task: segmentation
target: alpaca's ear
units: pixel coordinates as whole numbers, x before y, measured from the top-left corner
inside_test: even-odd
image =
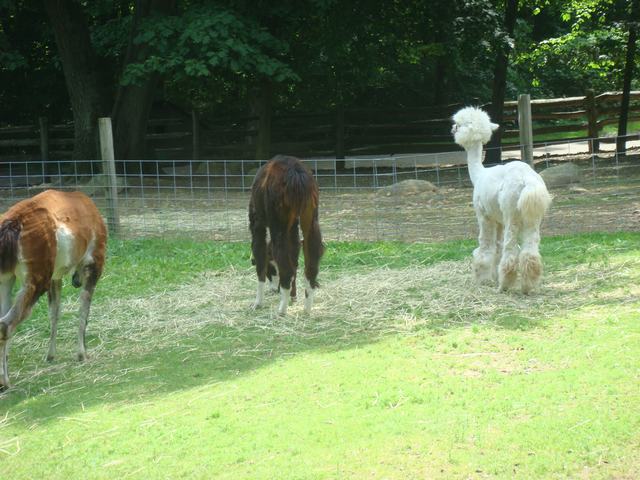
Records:
[[[491,130],[494,131],[498,129],[499,127],[499,125],[494,123],[490,123]]]

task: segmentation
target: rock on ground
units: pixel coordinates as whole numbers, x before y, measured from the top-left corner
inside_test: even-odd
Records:
[[[582,173],[579,167],[573,163],[568,162],[557,166],[550,167],[542,171],[541,175],[545,182],[548,188],[560,187],[563,186],[580,183],[582,178]]]
[[[376,193],[379,195],[389,196],[394,195],[413,195],[427,193],[438,193],[438,188],[429,181],[412,179],[396,182],[395,184],[380,188]]]

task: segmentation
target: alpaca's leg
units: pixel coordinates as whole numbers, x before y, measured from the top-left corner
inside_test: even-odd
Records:
[[[289,261],[293,269],[291,283],[291,298],[294,302],[297,296],[296,281],[297,271],[298,267],[301,243],[299,233],[299,223],[296,221],[289,232],[288,249]]]
[[[94,265],[91,264],[84,267],[84,273],[82,281],[82,290],[80,294],[79,324],[78,337],[78,353],[77,357],[79,361],[84,361],[87,359],[85,334],[93,294],[94,293],[98,277]]]
[[[299,248],[291,244],[292,238],[283,226],[274,222],[269,227],[271,237],[273,257],[277,265],[279,276],[280,301],[277,312],[281,315],[286,315],[288,306],[291,298],[291,291],[292,281],[294,274],[294,267],[291,263],[290,253],[292,249]]]
[[[266,276],[269,282],[269,287],[270,291],[274,292],[278,292],[279,286],[279,276],[276,262],[273,258],[272,244],[270,240],[267,244],[267,255],[268,263],[267,267]]]
[[[518,246],[518,230],[515,224],[509,222],[504,225],[502,254],[498,270],[499,288],[500,291],[505,291],[511,287],[515,283],[517,276],[519,247]]]
[[[539,284],[543,269],[542,260],[539,251],[540,236],[538,225],[525,227],[522,232],[522,246],[519,259],[519,266],[521,274],[522,286],[522,293],[527,294]]]
[[[50,362],[55,358],[56,352],[56,344],[57,326],[59,317],[61,298],[62,279],[52,280],[50,288],[48,292],[49,317],[50,321],[50,339],[48,352],[46,360]]]
[[[4,391],[10,387],[8,372],[8,359],[9,339],[5,340],[0,340],[0,392]]]
[[[304,236],[303,247],[303,251],[305,262],[305,302],[304,309],[305,313],[309,314],[313,305],[316,292],[319,286],[317,279],[319,271],[319,263],[324,251],[321,233],[318,220],[318,210],[317,209],[307,209],[301,216],[301,224]]]
[[[269,281],[269,289],[273,292],[278,292],[279,284],[279,275],[277,265],[274,261],[270,261],[267,270],[267,277]]]
[[[264,300],[264,296],[268,263],[267,252],[266,227],[258,223],[254,215],[250,215],[250,219],[252,242],[252,251],[258,278],[258,284],[256,298],[251,308],[256,309],[262,306]]]
[[[496,252],[494,257],[494,261],[492,271],[493,278],[496,282],[499,277],[499,266],[502,254],[503,248],[503,244],[504,228],[501,223],[497,223],[496,228]]]
[[[9,309],[7,313],[0,318],[0,377],[0,392],[10,387],[8,372],[8,353],[9,343],[12,335],[19,323],[29,316],[33,305],[37,300],[41,293],[41,288],[37,287],[31,282],[32,278],[27,278],[25,283],[17,294],[13,306]]]
[[[9,274],[5,274],[0,281],[0,318],[2,318],[8,313],[11,308],[11,294],[13,286],[15,282],[15,276]],[[9,339],[4,340],[0,340],[0,391],[9,387],[9,383],[7,359],[7,354],[9,347]]]
[[[485,217],[478,215],[479,229],[479,246],[473,251],[473,267],[476,280],[479,284],[491,284],[495,279],[494,274],[495,252],[497,224]]]
[[[16,277],[11,274],[5,274],[0,277],[0,318],[7,314],[7,313],[11,307],[12,302],[11,295],[13,287],[15,283]]]

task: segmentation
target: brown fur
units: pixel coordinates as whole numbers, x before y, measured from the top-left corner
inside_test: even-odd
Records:
[[[318,219],[319,189],[314,177],[307,167],[298,158],[286,156],[277,156],[259,169],[254,180],[249,208],[249,216],[252,239],[252,250],[259,282],[265,282],[270,258],[274,260],[278,267],[280,287],[293,290],[290,294],[295,295],[295,288],[292,284],[295,280],[301,243],[299,238],[298,227],[299,223],[304,239],[302,246],[305,258],[305,276],[313,290],[318,287],[317,279],[319,262],[324,250]],[[271,246],[269,250],[266,240],[266,229],[270,231]]]
[[[0,268],[5,277],[11,279],[7,285],[12,285],[12,278],[24,275],[23,286],[9,312],[3,311],[0,320],[0,346],[6,349],[6,343],[19,323],[27,317],[33,305],[44,292],[51,293],[52,281],[72,272],[88,293],[89,304],[96,283],[102,274],[105,258],[107,231],[103,220],[93,201],[81,192],[63,192],[48,190],[31,198],[19,202],[10,208],[0,219]],[[59,271],[54,272],[59,248],[56,232],[63,227],[70,233],[73,239],[71,244],[64,246],[72,248],[64,265],[58,265]],[[83,261],[92,241],[93,245],[90,262]],[[6,374],[4,380],[0,385],[7,382]]]
[[[80,192],[61,192],[53,190],[48,190],[28,199],[24,200],[11,207],[0,219],[0,225],[10,222],[20,225],[19,245],[23,262],[27,268],[27,277],[31,279],[40,295],[48,290],[56,257],[57,242],[55,229],[62,224],[70,230],[75,240],[72,264],[77,264],[82,258],[93,236],[95,236],[95,244],[93,256],[98,279],[102,272],[105,256],[107,233],[102,217],[90,198]]]
[[[8,272],[12,272],[15,268],[17,262],[18,250],[18,241],[21,229],[21,224],[15,220],[7,219],[0,224],[0,273]]]

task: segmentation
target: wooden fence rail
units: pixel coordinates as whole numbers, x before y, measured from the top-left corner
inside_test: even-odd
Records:
[[[150,120],[147,136],[148,158],[183,160],[197,158],[206,159],[235,159],[264,158],[279,152],[305,157],[328,157],[341,158],[354,155],[384,155],[389,154],[445,152],[457,149],[450,134],[450,117],[462,104],[453,104],[440,107],[389,109],[339,109],[329,112],[295,113],[268,112],[263,108],[259,117],[232,117],[207,119],[193,113],[167,118],[154,118]],[[534,99],[530,101],[531,110],[533,142],[537,144],[557,140],[598,139],[606,127],[617,123],[620,103],[622,96],[621,92],[606,92],[596,96],[591,90],[583,96],[554,99]],[[21,160],[38,161],[70,159],[73,148],[73,124],[49,125],[46,119],[40,119],[36,125],[0,127],[0,162]],[[504,103],[503,147],[516,146],[519,142],[518,101],[508,101]],[[631,93],[629,122],[640,121],[640,90]],[[599,140],[589,142],[597,153],[599,147]]]

